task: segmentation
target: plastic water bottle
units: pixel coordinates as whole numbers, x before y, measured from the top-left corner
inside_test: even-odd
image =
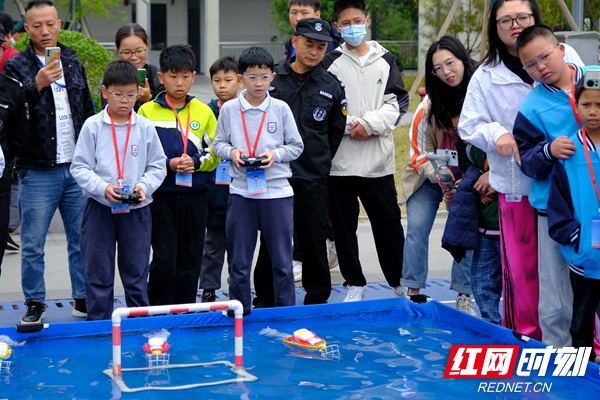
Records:
[[[521,189],[521,182],[522,178],[520,169],[516,161],[514,153],[506,163],[506,202],[519,202],[522,200]]]

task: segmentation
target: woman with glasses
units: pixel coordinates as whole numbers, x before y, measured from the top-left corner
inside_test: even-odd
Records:
[[[460,106],[464,99],[468,83],[473,73],[476,64],[460,41],[453,36],[445,36],[431,45],[426,56],[426,69],[429,73],[425,77],[427,95],[416,110],[409,132],[411,146],[403,176],[403,196],[400,203],[407,203],[407,232],[405,244],[401,285],[409,288],[409,295],[419,294],[421,288],[425,288],[428,271],[428,239],[442,198],[449,207],[455,192],[453,183],[461,178],[462,172],[458,166],[450,166],[451,181],[442,181],[428,158],[421,158],[426,153],[435,152],[439,149],[456,150],[456,145],[459,140],[452,118],[460,113]],[[470,298],[470,255],[459,263],[453,261],[451,289],[458,291],[455,308],[475,316],[474,304]]]
[[[532,180],[513,167],[511,156],[519,163],[517,145],[512,134],[515,119],[522,102],[532,89],[533,81],[526,71],[516,54],[515,43],[522,30],[530,25],[542,23],[537,3],[533,0],[496,0],[492,6],[488,31],[489,49],[480,66],[474,74],[469,84],[458,127],[461,138],[487,153],[490,171],[489,183],[499,194],[500,247],[502,264],[504,297],[503,316],[503,325],[537,340],[542,340],[538,314],[539,288],[538,280],[537,215],[528,200],[528,195]],[[506,196],[510,186],[519,186],[516,191],[522,200],[509,202]],[[510,171],[517,178],[510,183],[507,179]]]
[[[140,93],[139,100],[134,109],[137,111],[141,105],[155,98],[158,93],[165,89],[159,82],[157,74],[160,70],[157,66],[147,63],[148,53],[150,46],[149,38],[145,30],[140,25],[133,23],[129,23],[120,27],[116,33],[115,40],[118,55],[121,60],[133,63],[137,69],[145,69],[146,75],[144,86],[140,86]]]

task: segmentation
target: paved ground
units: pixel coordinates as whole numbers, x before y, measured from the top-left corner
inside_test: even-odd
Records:
[[[55,301],[59,308],[69,303],[60,300],[71,300],[70,282],[68,270],[66,240],[58,213],[54,219],[48,235],[45,248],[47,301]],[[21,290],[20,261],[20,253],[6,251],[0,278],[0,326],[15,324],[18,320],[13,314],[22,312],[24,298]],[[446,289],[450,277],[451,259],[450,255],[440,247],[441,239],[445,222],[446,213],[442,212],[436,221],[430,238],[429,273],[428,279],[439,280],[430,284],[430,290],[424,291],[437,299],[452,303],[456,294]],[[373,240],[370,224],[366,221],[360,224],[359,230],[360,257],[368,283],[373,284],[384,283],[380,286],[374,284],[365,298],[393,297],[393,292],[386,287],[384,277],[380,269]],[[202,101],[207,102],[215,97],[208,77],[198,76],[190,92]],[[333,288],[331,302],[340,302],[344,295],[342,285],[344,281],[338,268],[331,270]],[[115,296],[123,296],[123,289],[118,274],[115,283]],[[227,277],[225,271],[222,276],[222,292],[218,296],[227,295]],[[304,296],[299,283],[298,295]],[[15,241],[20,242],[19,234],[14,236]],[[410,122],[410,116],[406,116],[406,121]],[[406,227],[405,219],[402,226]],[[11,310],[11,313],[1,312]]]

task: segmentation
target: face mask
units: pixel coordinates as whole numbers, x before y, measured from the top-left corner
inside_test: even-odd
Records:
[[[366,35],[366,24],[360,25],[352,25],[344,27],[341,27],[341,34],[342,38],[352,46],[356,47],[361,43]]]
[[[16,43],[15,39],[11,36],[10,40],[11,44],[15,44]]]

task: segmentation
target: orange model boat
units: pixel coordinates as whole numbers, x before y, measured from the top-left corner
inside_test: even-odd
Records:
[[[294,332],[290,337],[283,339],[284,344],[308,350],[314,350],[318,351],[324,349],[326,346],[326,341],[316,335],[312,332],[304,328],[302,328]]]

